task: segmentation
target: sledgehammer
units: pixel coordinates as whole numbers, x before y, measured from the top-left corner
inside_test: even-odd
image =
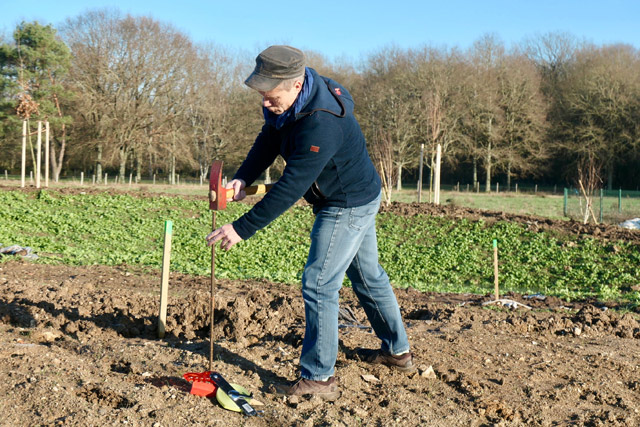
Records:
[[[215,160],[212,164],[210,171],[209,202],[212,213],[212,231],[216,230],[216,211],[226,209],[227,199],[232,198],[235,194],[233,189],[227,189],[222,186],[223,161]],[[215,244],[211,246],[211,288],[210,295],[210,341],[209,364],[209,371],[213,371],[214,339],[214,308],[215,272]],[[259,185],[243,188],[247,195],[262,194],[270,190],[273,184]]]

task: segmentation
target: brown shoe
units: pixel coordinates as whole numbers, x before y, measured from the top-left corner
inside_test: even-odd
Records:
[[[412,372],[416,370],[416,367],[413,362],[413,354],[410,352],[399,355],[393,355],[386,351],[381,349],[357,349],[356,353],[359,359],[365,362],[373,364],[383,364],[392,368],[405,372]]]
[[[317,396],[328,401],[333,401],[337,399],[342,395],[335,377],[331,377],[326,381],[315,381],[303,378],[301,378],[291,385],[279,385],[275,387],[277,394],[292,396],[297,396],[310,395]]]

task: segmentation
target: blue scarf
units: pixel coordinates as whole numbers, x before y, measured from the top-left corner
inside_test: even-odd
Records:
[[[276,129],[279,129],[291,120],[295,118],[295,115],[301,111],[309,96],[313,85],[313,76],[305,66],[305,77],[302,88],[296,99],[291,107],[283,113],[279,115],[270,112],[267,108],[263,107],[263,113],[265,120],[265,122],[276,127]]]

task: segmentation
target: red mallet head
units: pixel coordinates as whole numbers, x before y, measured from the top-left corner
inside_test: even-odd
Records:
[[[226,209],[227,195],[227,191],[222,185],[223,162],[220,160],[214,160],[210,170],[210,182],[209,191],[210,210],[222,210]]]

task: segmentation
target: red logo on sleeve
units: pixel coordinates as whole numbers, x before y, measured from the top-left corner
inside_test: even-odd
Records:
[[[340,96],[341,95],[341,91],[340,88],[336,87],[334,90],[336,94]]]
[[[312,152],[317,152],[315,153],[319,152],[320,148],[321,147],[312,145],[310,148],[311,153]]]

